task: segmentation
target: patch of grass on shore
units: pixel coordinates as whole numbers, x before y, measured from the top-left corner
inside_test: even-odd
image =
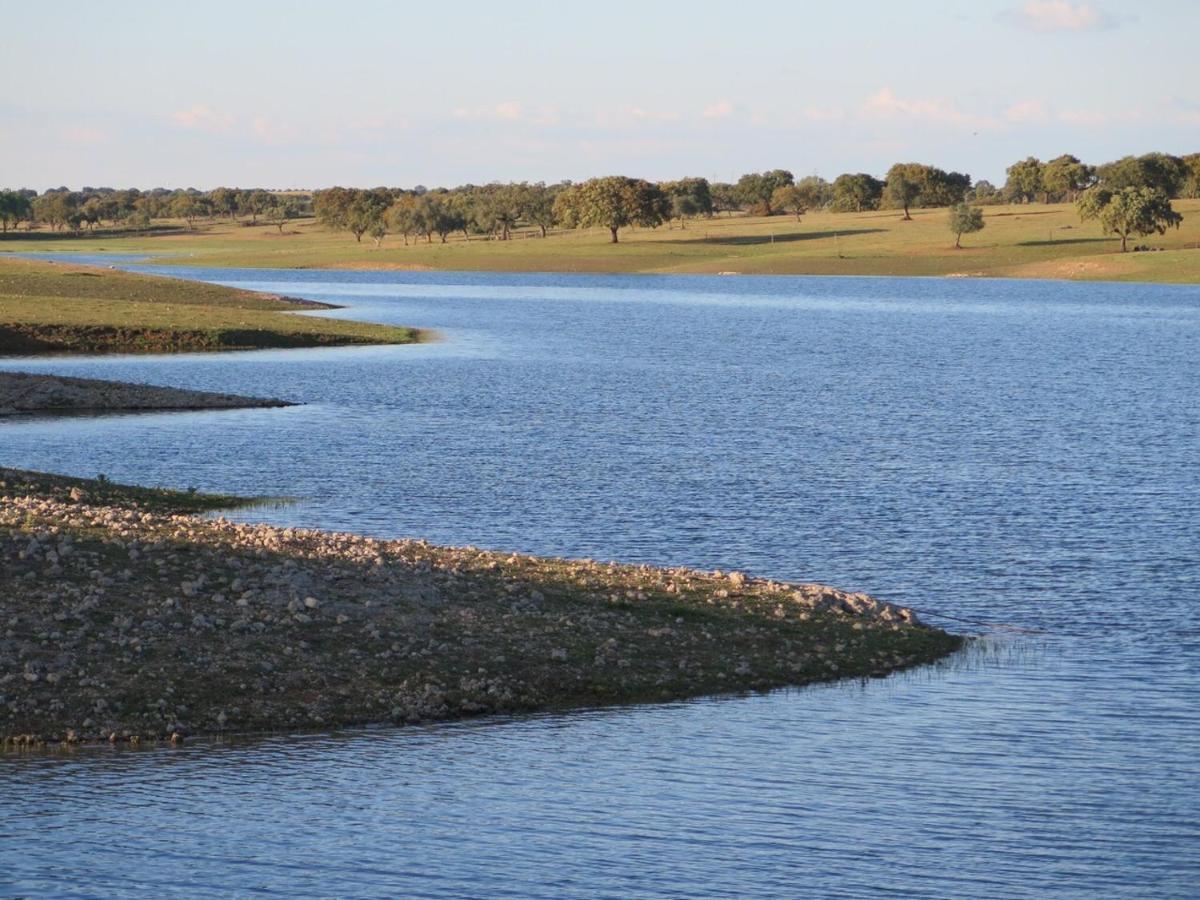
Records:
[[[219,222],[153,236],[130,232],[127,236],[39,238],[31,241],[13,233],[0,242],[0,249],[172,254],[160,260],[165,264],[243,267],[646,273],[708,273],[927,276],[959,275],[1064,279],[1200,283],[1200,200],[1178,200],[1173,205],[1185,218],[1180,229],[1134,241],[1161,250],[1153,253],[1120,253],[1118,240],[1103,236],[1095,223],[1081,223],[1073,204],[1036,204],[984,207],[985,229],[965,239],[962,250],[954,249],[944,209],[915,210],[909,222],[896,210],[850,213],[812,212],[797,222],[794,216],[723,216],[689,221],[686,228],[623,229],[620,244],[610,245],[607,229],[559,232],[542,239],[536,230],[517,230],[508,242],[456,235],[446,243],[404,242],[390,234],[378,249],[370,242],[357,243],[349,233],[329,231],[311,220],[291,222],[285,230]]]
[[[80,478],[4,467],[0,467],[0,492],[21,496],[61,502],[76,502],[84,500],[93,505],[110,506],[123,506],[161,514],[191,514],[251,505],[263,502],[265,498],[203,493],[191,489],[183,491],[161,488],[151,488],[114,483],[102,476],[95,478]]]
[[[197,282],[23,259],[0,259],[0,354],[180,352],[370,344],[402,344],[421,340],[417,329],[287,314],[324,305]]]

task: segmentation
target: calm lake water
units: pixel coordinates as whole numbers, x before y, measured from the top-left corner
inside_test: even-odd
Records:
[[[987,637],[945,664],[877,681],[654,706],[136,751],[104,748],[0,758],[0,893],[113,896],[139,893],[541,896],[1197,896],[1200,866],[1200,288],[970,280],[671,277],[170,269],[172,274],[346,304],[334,315],[436,328],[444,340],[424,346],[137,358],[3,360],[9,368],[284,397],[307,405],[284,409],[45,420],[0,424],[0,463],[88,476],[298,498],[294,504],[253,509],[244,518],[539,553],[742,569],[773,578],[824,581],[913,606],[938,624]]]

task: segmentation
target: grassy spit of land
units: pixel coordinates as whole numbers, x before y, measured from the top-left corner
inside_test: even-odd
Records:
[[[66,264],[0,257],[0,354],[89,353],[154,353],[369,344],[398,344],[418,341],[423,335],[415,329],[289,314],[297,311],[335,308],[328,305],[202,283]]]
[[[27,414],[91,413],[121,411],[147,411],[257,408],[281,407],[295,405],[278,399],[260,398],[114,381],[0,371],[0,417]]]
[[[910,611],[819,585],[785,584],[726,573],[545,558],[205,519],[194,513],[229,504],[232,498],[156,491],[0,469],[0,718],[0,739],[10,745],[97,740],[137,741],[200,733],[280,731],[369,723],[437,720],[487,713],[657,700],[887,673],[940,658],[960,646],[961,638],[919,624]]]
[[[618,245],[610,245],[607,229],[559,233],[544,239],[536,231],[518,231],[509,242],[454,236],[446,244],[417,242],[404,245],[398,236],[388,236],[378,249],[369,240],[357,244],[349,233],[329,231],[310,220],[291,222],[281,234],[275,227],[222,222],[146,235],[116,233],[98,237],[11,234],[0,242],[0,250],[174,253],[161,262],[209,266],[667,273],[708,273],[927,276],[960,275],[1065,279],[1200,283],[1200,200],[1178,200],[1173,206],[1185,216],[1181,229],[1132,241],[1162,249],[1158,252],[1121,254],[1118,239],[1103,236],[1095,223],[1081,223],[1072,204],[1037,204],[984,207],[985,230],[965,237],[963,249],[955,251],[945,209],[916,210],[908,222],[895,210],[854,213],[813,212],[798,222],[791,215],[763,218],[740,216],[692,220],[686,228],[625,229]]]

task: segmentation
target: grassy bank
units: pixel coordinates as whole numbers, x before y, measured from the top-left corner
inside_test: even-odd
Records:
[[[0,354],[181,352],[415,342],[421,335],[414,329],[288,314],[324,305],[208,284],[57,263],[0,257]]]
[[[1199,283],[1200,271],[1200,200],[1175,201],[1175,206],[1184,216],[1183,228],[1132,242],[1164,249],[1160,252],[1120,254],[1117,239],[1104,237],[1095,223],[1081,223],[1072,204],[985,207],[985,230],[964,238],[964,248],[955,251],[945,209],[916,210],[908,223],[892,210],[850,214],[811,212],[798,223],[793,216],[700,218],[680,227],[622,231],[621,244],[609,245],[607,230],[558,233],[544,239],[529,230],[506,242],[456,236],[445,244],[418,242],[405,246],[398,236],[388,236],[378,250],[369,240],[359,244],[347,233],[332,233],[310,220],[290,223],[282,234],[274,227],[219,223],[150,235],[27,239],[15,234],[0,242],[0,250],[72,250],[182,254],[162,261],[200,265],[296,268],[374,268],[463,270],[697,273],[880,275],[962,275]]]
[[[937,659],[959,647],[962,639],[917,623],[909,611],[818,585],[790,585],[727,574],[532,557],[311,531],[234,524],[187,515],[229,500],[0,470],[0,654],[8,661],[0,675],[0,742],[21,745],[55,741],[160,739],[182,734],[295,730],[374,722],[415,722],[505,711],[565,708],[674,698],[886,673]]]

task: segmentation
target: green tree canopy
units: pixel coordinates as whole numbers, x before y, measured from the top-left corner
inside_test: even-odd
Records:
[[[1168,198],[1179,196],[1187,181],[1189,173],[1187,164],[1179,157],[1161,153],[1149,153],[1138,157],[1130,156],[1099,166],[1096,171],[1100,185],[1112,191],[1117,191],[1127,187],[1144,187],[1159,191]]]
[[[1102,184],[1085,190],[1076,204],[1082,221],[1097,220],[1106,234],[1113,234],[1121,237],[1121,251],[1126,252],[1128,239],[1131,235],[1144,236],[1153,233],[1164,234],[1169,227],[1180,227],[1183,216],[1172,209],[1170,199],[1161,191],[1146,187],[1124,187],[1115,191]]]
[[[1043,178],[1043,165],[1039,159],[1031,156],[1019,162],[1015,163],[1006,170],[1008,178],[1004,191],[1011,201],[1020,202],[1034,202],[1044,189]]]
[[[604,226],[610,230],[612,243],[618,243],[618,229],[632,225],[652,227],[661,224],[670,214],[670,201],[659,187],[644,180],[620,176],[610,176],[592,179],[562,191],[556,202],[555,209],[563,223],[576,227]]]
[[[736,190],[742,202],[756,212],[770,216],[773,212],[771,201],[772,197],[777,188],[794,184],[794,177],[791,172],[783,169],[777,169],[759,173],[748,173],[742,176],[737,183]]]
[[[973,233],[983,230],[984,224],[983,210],[978,207],[973,207],[964,202],[960,202],[949,207],[949,225],[951,230],[956,236],[955,249],[961,249],[961,235]]]
[[[831,208],[841,212],[859,212],[878,208],[885,183],[866,173],[846,173],[841,175],[833,182]]]
[[[1046,163],[1042,171],[1042,183],[1048,203],[1051,199],[1074,201],[1083,190],[1090,186],[1096,176],[1094,168],[1083,163],[1076,156],[1064,154]]]

